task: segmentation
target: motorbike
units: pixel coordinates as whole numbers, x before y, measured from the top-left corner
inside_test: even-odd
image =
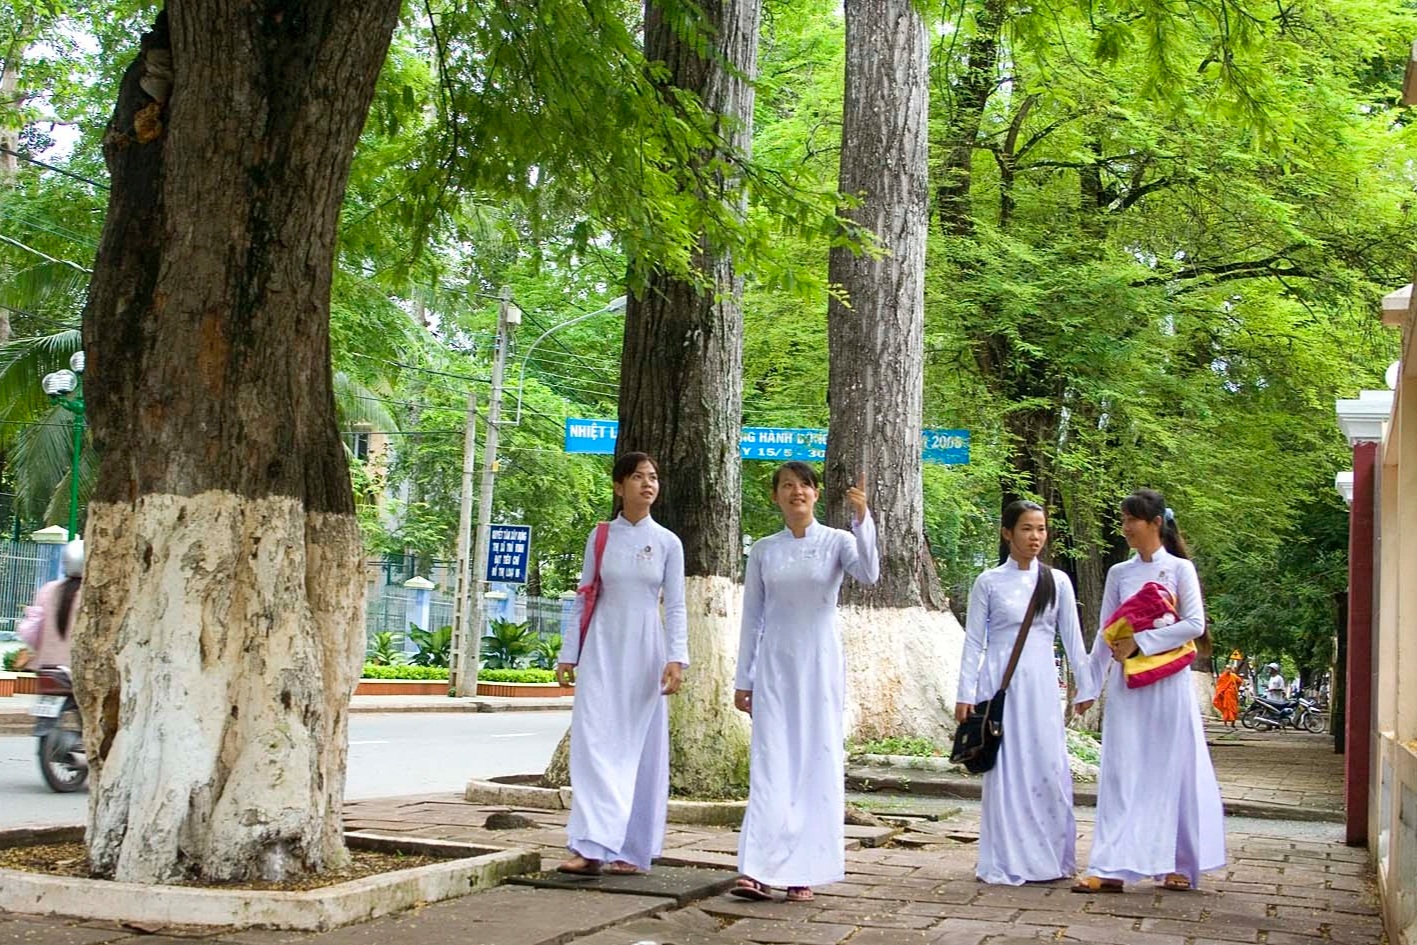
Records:
[[[1245,728],[1263,731],[1278,729],[1287,727],[1306,730],[1312,733],[1321,733],[1326,725],[1326,719],[1313,701],[1301,696],[1296,700],[1281,702],[1261,696],[1256,698],[1240,717],[1240,722]]]
[[[49,667],[40,670],[38,678],[38,698],[30,710],[35,720],[34,736],[39,739],[38,757],[41,773],[47,785],[55,792],[68,793],[84,788],[89,772],[82,734],[82,724],[72,688],[72,676],[68,667]]]

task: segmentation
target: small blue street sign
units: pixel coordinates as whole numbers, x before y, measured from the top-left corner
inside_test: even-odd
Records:
[[[565,422],[565,452],[570,453],[599,454],[613,455],[618,432],[618,420],[603,420],[568,418]]]
[[[799,461],[820,462],[825,458],[827,430],[817,429],[758,427],[743,427],[740,436],[740,449],[743,460]],[[618,431],[618,421],[571,418],[565,421],[565,453],[613,455]],[[922,458],[924,462],[946,465],[964,465],[969,463],[970,434],[968,430],[931,429],[922,431]]]
[[[531,527],[524,525],[495,524],[490,526],[486,576],[486,581],[518,584],[527,582]]]

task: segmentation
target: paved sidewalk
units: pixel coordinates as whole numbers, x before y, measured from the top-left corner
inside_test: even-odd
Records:
[[[1169,892],[1145,883],[1118,894],[1072,895],[1065,880],[1014,888],[982,885],[973,878],[979,822],[976,805],[951,808],[927,798],[894,797],[883,826],[848,827],[846,882],[820,888],[813,903],[747,903],[719,894],[682,906],[673,898],[628,890],[596,892],[611,883],[592,879],[576,890],[508,886],[326,933],[168,931],[144,936],[110,925],[0,915],[0,944],[173,945],[194,939],[237,945],[415,945],[446,942],[462,945],[1011,945],[1046,942],[1106,945],[1377,945],[1383,940],[1365,850],[1343,846],[1341,829],[1327,823],[1229,820],[1227,832],[1229,862],[1193,892]],[[547,869],[564,856],[566,812],[475,806],[447,794],[351,802],[345,812],[350,829],[475,842],[481,846],[530,848],[540,851]],[[1297,792],[1300,802],[1321,805],[1342,787],[1332,781],[1331,741],[1317,736],[1241,736],[1213,749],[1227,796],[1246,791],[1281,810]],[[662,864],[733,873],[738,835],[732,829],[669,825]],[[1085,864],[1092,831],[1090,809],[1079,809],[1078,860]],[[511,829],[488,829],[489,816],[519,814]]]

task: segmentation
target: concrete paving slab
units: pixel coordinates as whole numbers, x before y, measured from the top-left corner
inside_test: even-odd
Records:
[[[736,939],[766,945],[836,945],[857,930],[854,925],[795,921],[780,921],[763,918],[744,918],[730,925],[726,931]]]
[[[598,876],[584,876],[548,871],[531,873],[511,878],[509,884],[549,889],[569,889],[612,894],[657,896],[671,899],[681,905],[721,893],[728,889],[736,879],[736,875],[725,871],[656,865],[650,872],[632,875],[616,875],[603,872]]]

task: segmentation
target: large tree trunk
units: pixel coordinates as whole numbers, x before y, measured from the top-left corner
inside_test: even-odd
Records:
[[[362,652],[363,596],[360,537],[332,397],[328,315],[336,228],[351,158],[399,10],[396,0],[315,0],[292,6],[176,0],[143,38],[141,54],[125,73],[104,143],[113,186],[83,324],[89,370],[85,389],[101,470],[89,514],[86,589],[74,660],[93,776],[88,841],[93,869],[118,880],[277,878],[338,865],[345,857],[341,827],[348,707]]]
[[[923,372],[923,286],[927,212],[927,49],[924,23],[912,0],[849,0],[846,4],[846,75],[840,175],[840,190],[862,201],[852,212],[854,223],[876,235],[884,253],[858,255],[843,247],[831,250],[829,279],[844,290],[849,301],[831,300],[828,311],[830,432],[825,461],[825,498],[829,522],[844,527],[849,521],[844,491],[863,473],[880,540],[881,578],[874,588],[847,582],[841,624],[853,680],[848,700],[853,733],[866,736],[912,732],[941,738],[949,728],[945,708],[953,704],[957,663],[941,660],[907,663],[903,655],[915,651],[956,653],[961,641],[958,625],[944,608],[944,597],[924,535],[921,469],[921,424]]]
[[[731,707],[741,596],[738,580],[741,556],[739,502],[741,461],[738,447],[742,389],[742,284],[729,251],[701,240],[694,262],[709,284],[701,287],[658,271],[648,273],[644,290],[631,298],[626,311],[619,404],[620,427],[616,453],[640,450],[654,456],[660,467],[661,496],[653,511],[657,520],[680,536],[684,550],[691,668],[670,707],[671,790],[678,795],[708,797],[741,794],[747,787],[748,728],[746,718]],[[655,3],[646,3],[645,46],[647,60],[664,64],[669,88],[691,90],[719,121],[719,134],[732,149],[746,153],[750,147],[760,11],[760,0],[708,0],[701,5],[700,36],[683,36]],[[744,204],[739,180],[720,176],[717,192],[704,195],[741,211]],[[564,741],[545,777],[555,784],[567,779]],[[710,167],[717,156],[704,154],[702,167]],[[708,44],[701,55],[695,40]]]
[[[827,508],[834,524],[847,522],[846,488],[863,472],[882,547],[881,581],[872,589],[849,584],[848,600],[885,607],[942,606],[943,600],[923,532],[921,465],[921,422],[923,387],[923,287],[927,205],[927,64],[924,23],[910,0],[848,0],[846,7],[847,47],[846,88],[839,189],[863,201],[851,213],[854,223],[876,235],[884,253],[857,254],[844,247],[831,250],[830,281],[846,291],[847,303],[833,298],[828,309],[830,435],[827,444],[825,477]]]

